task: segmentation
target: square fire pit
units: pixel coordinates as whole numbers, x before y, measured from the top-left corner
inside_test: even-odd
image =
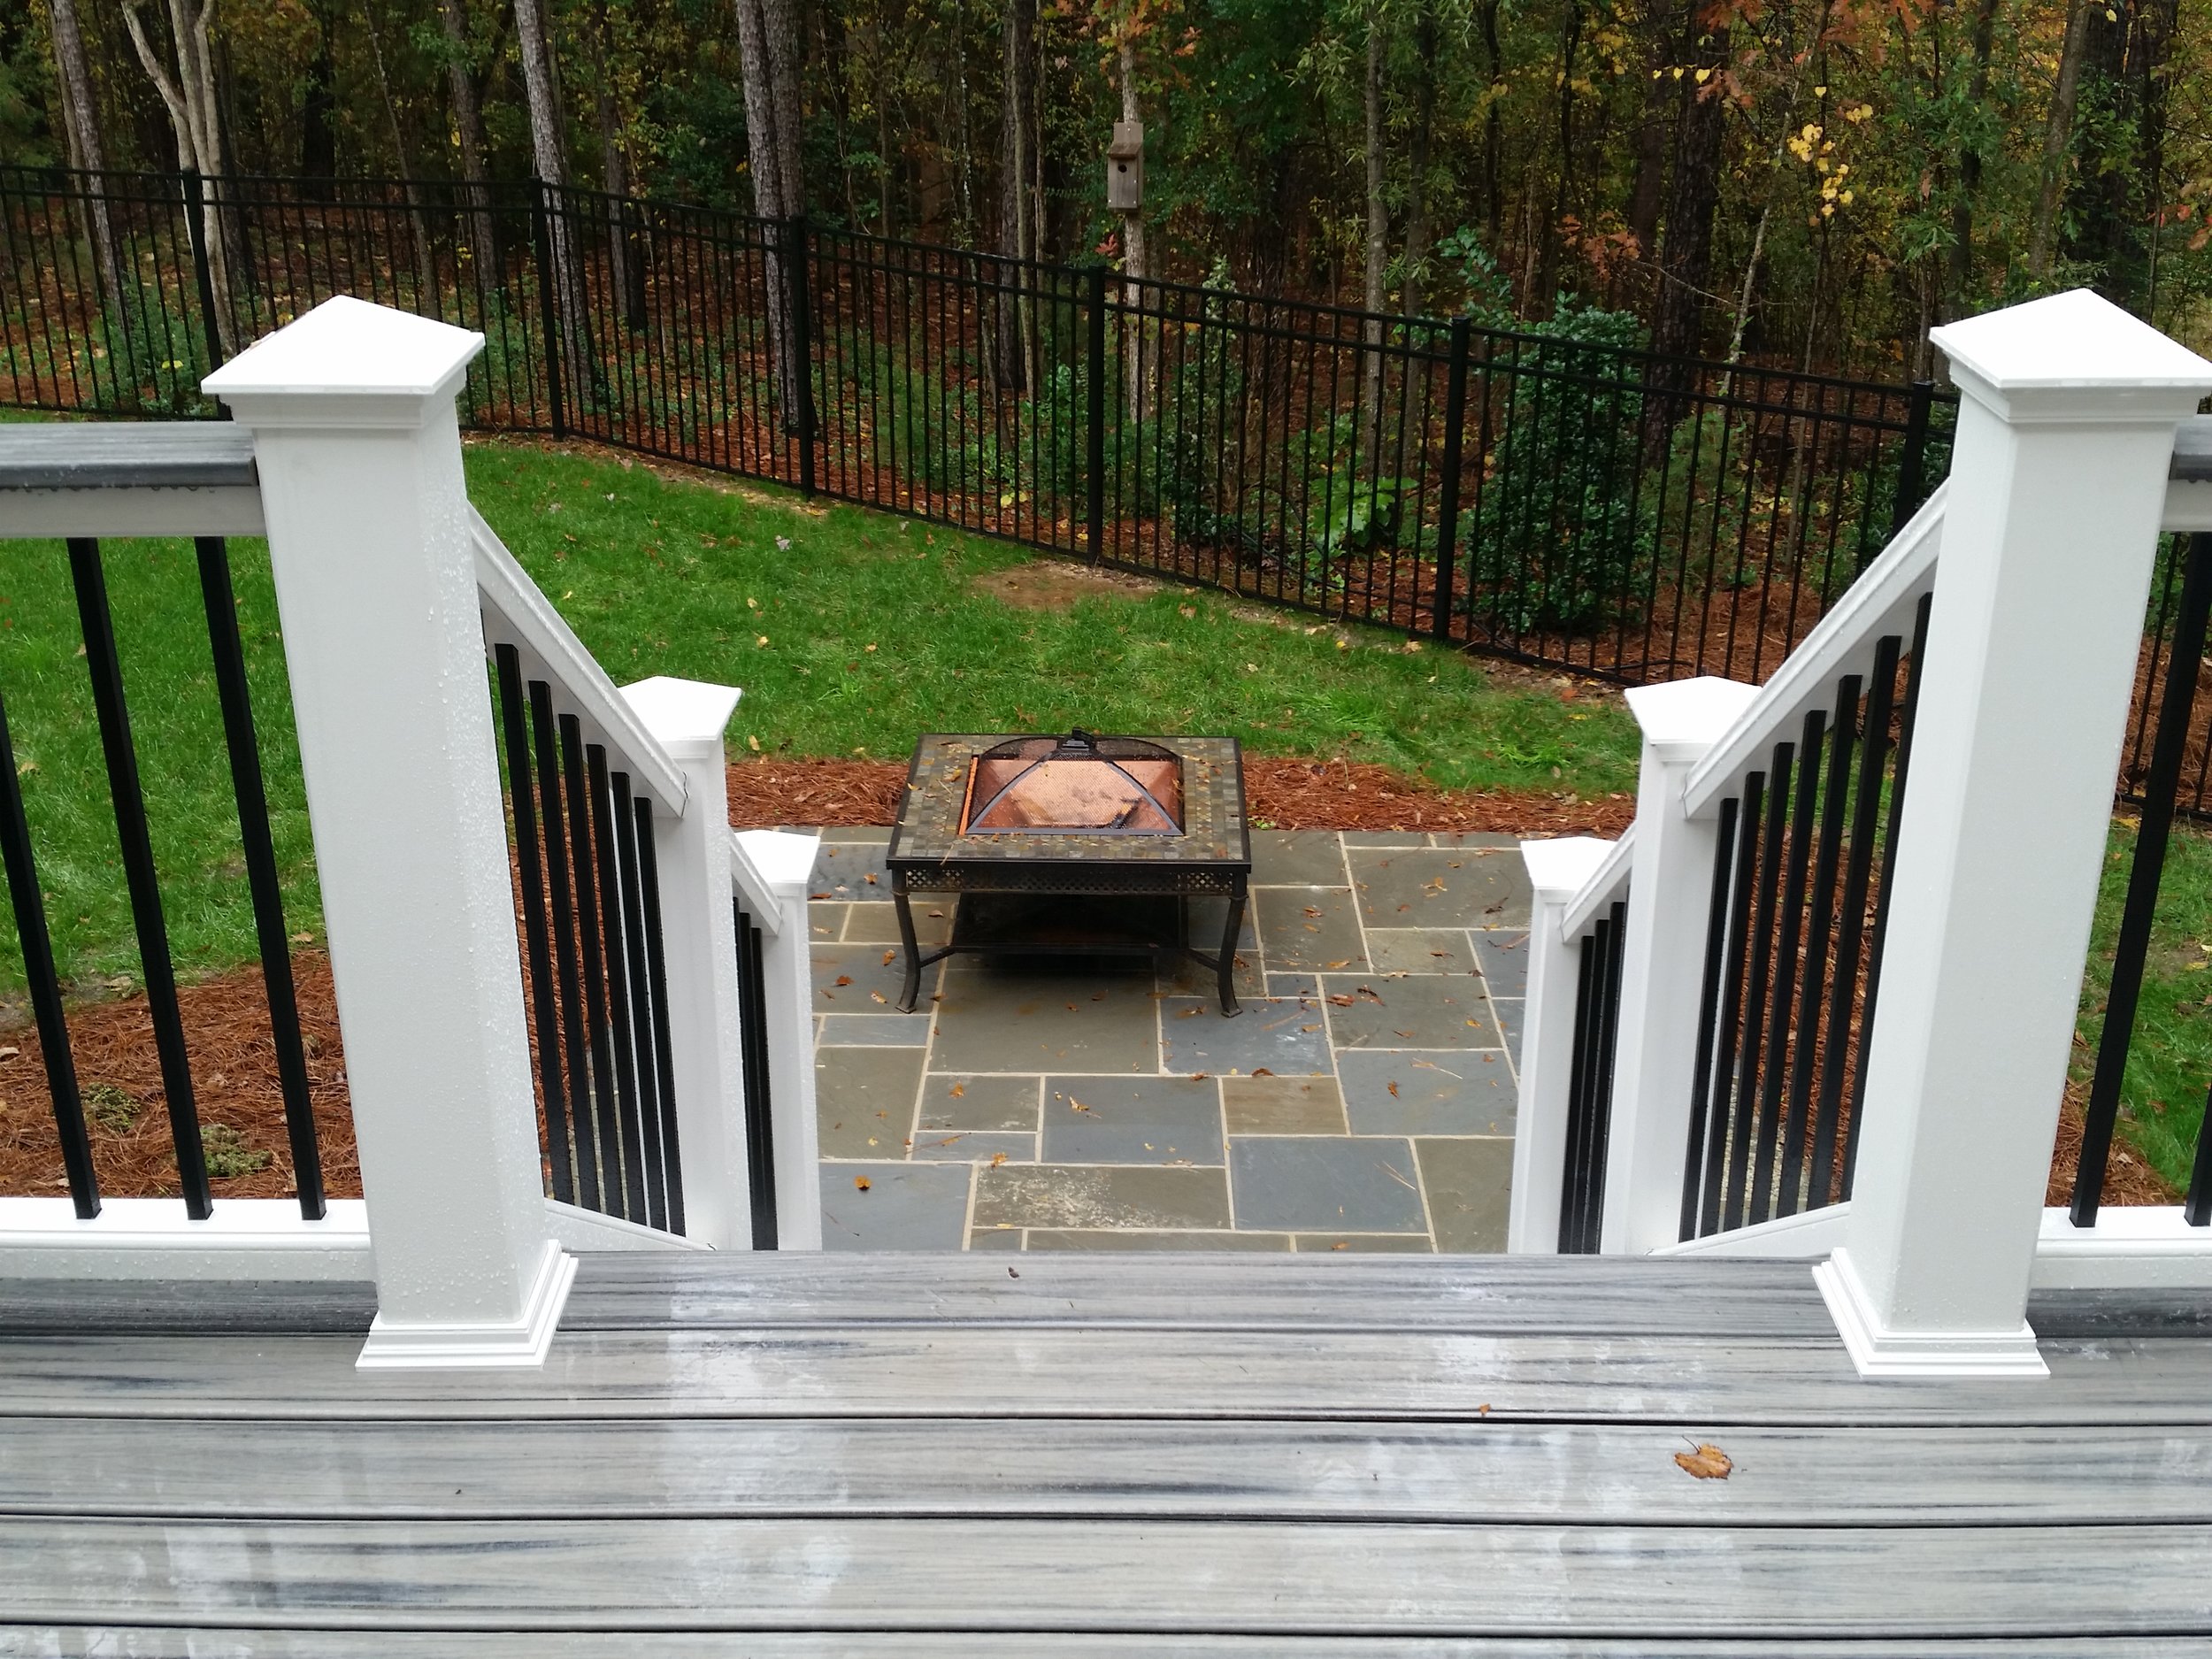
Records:
[[[1224,1015],[1239,1012],[1232,977],[1251,864],[1239,744],[1230,737],[1097,737],[1079,730],[1065,736],[926,734],[918,741],[887,859],[907,964],[900,1008],[914,1009],[923,967],[956,951],[1083,956],[1107,954],[1185,955],[1215,972]],[[918,890],[958,894],[950,943],[925,956],[918,947],[909,896]],[[1194,895],[1225,895],[1229,909],[1218,950],[1210,956],[1191,946],[1187,900]]]

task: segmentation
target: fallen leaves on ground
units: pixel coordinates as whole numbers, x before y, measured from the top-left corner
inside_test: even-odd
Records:
[[[1718,1447],[1710,1443],[1698,1443],[1691,1452],[1676,1452],[1673,1461],[1686,1472],[1699,1479],[1726,1479],[1732,1470],[1732,1460]]]
[[[855,1180],[855,1186],[857,1191],[865,1192],[871,1190],[872,1185],[870,1179],[864,1176],[856,1176]]]

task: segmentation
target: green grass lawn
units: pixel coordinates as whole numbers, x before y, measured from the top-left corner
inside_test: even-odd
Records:
[[[2186,1187],[2212,1074],[2212,830],[2177,826],[2169,848],[2122,1094],[2118,1131],[2177,1189]],[[2074,1053],[2074,1074],[2085,1083],[2093,1069],[2119,922],[2137,836],[2131,821],[2116,821],[2108,850]]]
[[[801,755],[902,757],[921,729],[1112,728],[1231,732],[1261,752],[1353,756],[1420,772],[1439,783],[1609,792],[1633,787],[1635,734],[1618,704],[1493,684],[1477,663],[1451,652],[1407,651],[1400,636],[1243,611],[1217,595],[1181,589],[1107,593],[1060,610],[1019,610],[970,584],[1029,557],[1011,547],[847,507],[812,511],[782,491],[659,479],[644,467],[487,441],[467,451],[472,498],[618,682],[663,672],[744,687],[733,746]],[[250,961],[254,942],[196,565],[187,542],[110,543],[106,569],[175,962],[187,977]],[[140,973],[65,555],[59,542],[9,542],[0,576],[0,675],[62,974],[81,993],[127,990]],[[292,932],[320,933],[311,854],[265,549],[242,540],[231,550]],[[0,1001],[19,1001],[22,980],[11,910],[0,905]]]

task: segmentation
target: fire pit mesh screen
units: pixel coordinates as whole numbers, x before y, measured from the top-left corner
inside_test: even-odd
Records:
[[[962,833],[1179,834],[1183,828],[1182,767],[1179,756],[1164,747],[1136,739],[1094,735],[1077,730],[1064,738],[1023,737],[1001,743],[976,757],[972,764],[962,818]]]

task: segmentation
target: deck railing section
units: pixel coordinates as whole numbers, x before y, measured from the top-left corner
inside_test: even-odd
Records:
[[[236,517],[235,497],[257,488],[250,441],[234,429],[110,430],[12,427],[0,430],[0,537],[63,534],[86,666],[173,1152],[176,1189],[185,1215],[196,1222],[213,1215],[214,1199],[130,706],[101,535],[70,531],[157,532],[164,521],[184,535]],[[245,885],[250,896],[299,1214],[311,1222],[327,1212],[283,898],[226,536],[202,533],[191,538],[236,813]],[[18,762],[0,685],[0,853],[72,1208],[78,1219],[91,1220],[104,1210],[93,1138],[72,1048],[62,972],[56,957],[25,793],[31,765]]]
[[[1600,1246],[1609,1147],[1615,1060],[1622,993],[1622,972],[1629,906],[1627,842],[1622,842],[1571,908],[1563,926],[1575,938],[1576,989],[1565,1112],[1566,1148],[1563,1171],[1557,1248],[1561,1254],[1596,1254]]]

